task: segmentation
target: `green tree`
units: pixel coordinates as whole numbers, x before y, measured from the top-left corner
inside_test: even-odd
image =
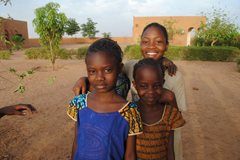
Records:
[[[207,17],[207,22],[206,24],[202,23],[196,34],[195,38],[194,36],[194,41],[195,45],[212,45],[210,46],[217,45],[231,45],[236,42],[234,41],[237,39],[237,35],[239,35],[238,29],[239,31],[239,29],[236,24],[234,24],[224,11],[225,10],[219,9],[213,9],[213,11],[209,13],[201,13]]]
[[[80,31],[80,28],[78,24],[75,19],[69,18],[67,22],[65,27],[65,31],[67,34],[71,36],[75,34]]]
[[[166,28],[168,33],[169,39],[169,40],[173,40],[174,39],[174,35],[178,34],[176,35],[182,35],[184,34],[184,30],[179,28],[178,29],[173,25],[177,22],[175,20],[171,19],[167,20],[166,19],[163,23],[163,24]]]
[[[109,32],[106,32],[102,33],[103,37],[106,38],[110,38],[111,37],[111,33]]]
[[[49,50],[51,62],[54,70],[54,67],[57,55],[56,52],[59,48],[60,42],[65,31],[65,25],[67,21],[67,18],[64,13],[59,12],[60,5],[57,3],[50,2],[43,7],[38,8],[35,10],[36,18],[34,18],[33,23],[36,32],[39,34],[40,38],[41,45],[45,46]]]
[[[95,26],[97,23],[92,21],[89,17],[87,20],[87,23],[86,24],[82,24],[81,27],[83,37],[85,37],[94,38],[96,34],[96,33],[100,32],[98,30],[97,31]]]

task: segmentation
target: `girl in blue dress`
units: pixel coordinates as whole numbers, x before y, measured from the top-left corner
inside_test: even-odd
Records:
[[[129,102],[117,94],[115,90],[117,78],[123,66],[122,61],[122,51],[119,45],[115,41],[105,38],[103,38],[94,42],[88,49],[85,60],[89,82],[92,88],[92,92],[88,92],[87,94],[82,94],[73,98],[70,102],[67,113],[72,119],[76,121],[75,138],[73,144],[72,155],[72,159],[77,160],[132,160],[136,159],[136,135],[142,133],[142,128],[141,119],[135,103]]]

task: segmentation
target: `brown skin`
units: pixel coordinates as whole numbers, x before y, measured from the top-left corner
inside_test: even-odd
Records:
[[[164,108],[165,104],[159,102],[159,97],[164,97],[166,92],[163,88],[163,78],[160,74],[158,68],[151,66],[145,66],[137,69],[136,72],[135,81],[133,82],[134,86],[136,89],[140,98],[139,103],[138,101],[139,110],[141,115],[142,121],[148,124],[152,124],[160,120],[163,115]],[[168,145],[168,159],[174,159],[174,148],[173,141],[174,131],[170,132],[170,133]]]
[[[158,60],[162,58],[163,58],[162,65],[164,66],[165,70],[167,70],[169,75],[172,76],[176,74],[177,68],[175,64],[171,61],[165,57],[163,57],[168,48],[168,44],[164,36],[160,30],[157,29],[159,28],[153,27],[149,27],[143,34],[141,38],[141,42],[140,43],[142,56],[145,58],[152,58]],[[78,79],[78,80],[75,84],[72,90],[76,96],[82,93],[86,93],[88,90],[88,81],[87,77],[82,77]],[[91,91],[91,85],[89,90]],[[149,53],[151,53],[153,54],[147,54]],[[152,53],[156,53],[157,54],[154,54]]]
[[[127,101],[118,95],[115,91],[115,86],[117,81],[117,77],[120,72],[122,67],[122,63],[119,64],[114,57],[112,57],[105,53],[101,52],[97,52],[89,55],[86,59],[86,63],[89,83],[91,84],[92,88],[92,92],[88,94],[88,102],[87,100],[88,107],[96,112],[103,113],[110,112],[114,112],[120,110],[125,104],[126,106]],[[132,160],[136,159],[136,136],[128,136],[126,143],[125,160]],[[78,131],[75,129],[75,136],[72,153],[72,159],[76,150],[77,142],[76,136]]]
[[[127,142],[126,145],[127,150],[126,148],[126,150],[124,159],[127,160],[136,160],[136,156],[137,158],[136,153],[136,136],[128,136]]]
[[[154,27],[150,27],[143,33],[140,44],[142,56],[145,58],[152,58],[156,60],[158,60],[163,57],[163,56],[166,50],[167,52],[168,45],[164,36],[160,30],[158,28]]]
[[[142,56],[145,58],[152,58],[156,60],[163,58],[164,54],[167,50],[168,48],[168,44],[162,32],[156,27],[152,26],[153,27],[149,27],[142,35],[140,44]],[[175,75],[177,69],[176,65],[172,64],[174,63],[168,59],[164,57],[162,64],[168,71],[168,74],[171,76]]]
[[[89,56],[86,60],[88,79],[93,89],[91,93],[88,96],[88,107],[92,109],[97,112],[112,112],[117,111],[123,107],[127,102],[127,101],[122,98],[117,94],[116,93],[114,89],[116,84],[118,74],[120,73],[122,66],[122,64],[117,64],[117,62],[114,57],[109,57],[109,55],[104,53],[98,53],[98,52]]]
[[[175,94],[171,91],[167,89],[163,88],[162,91],[162,93],[161,93],[159,101],[160,103],[164,103],[168,104],[173,107],[178,108],[177,102],[176,101]]]
[[[74,158],[75,152],[76,152],[77,144],[77,123],[75,123],[75,127],[74,138],[72,148],[71,160],[75,159]]]
[[[169,137],[168,150],[168,154],[167,152],[168,156],[168,160],[174,160],[175,159],[174,146],[174,131],[172,130],[171,129]]]
[[[35,113],[38,111],[30,104],[18,104],[16,105],[8,106],[1,108],[0,109],[0,118],[6,115],[19,115],[23,116]]]

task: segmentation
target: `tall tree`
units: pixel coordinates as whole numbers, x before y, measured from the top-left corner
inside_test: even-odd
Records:
[[[35,11],[36,18],[34,18],[33,22],[35,29],[35,31],[39,34],[40,38],[41,45],[42,45],[48,48],[50,52],[50,59],[53,66],[53,70],[54,70],[55,60],[56,62],[57,54],[56,52],[59,48],[60,42],[65,31],[64,28],[67,21],[67,18],[64,13],[59,12],[60,5],[57,3],[50,2],[43,7],[37,8]]]
[[[195,37],[194,43],[200,45],[210,45],[212,46],[216,44],[219,45],[230,45],[236,42],[234,42],[237,36],[238,34],[239,36],[239,30],[238,26],[231,21],[231,18],[228,17],[224,10],[220,9],[213,9],[213,11],[208,13],[201,13],[207,17],[207,22],[206,24],[202,23],[200,28],[199,28]]]
[[[100,31],[96,30],[96,25],[97,23],[92,21],[89,17],[87,20],[87,23],[86,24],[82,24],[81,27],[83,37],[85,37],[94,38],[96,34],[97,33]]]
[[[69,18],[67,22],[65,27],[65,31],[67,34],[71,36],[75,34],[80,31],[80,28],[78,24],[75,19]]]

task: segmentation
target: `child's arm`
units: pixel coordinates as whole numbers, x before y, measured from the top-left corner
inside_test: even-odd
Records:
[[[172,76],[176,74],[177,68],[177,67],[172,61],[165,57],[163,57],[162,62],[162,64],[166,70],[167,70],[169,75]]]
[[[128,160],[136,160],[136,136],[128,136],[126,147],[125,158],[123,159]]]
[[[91,88],[87,77],[80,77],[77,81],[72,89],[72,90],[76,96],[80,94],[86,94],[90,89],[91,91]]]
[[[163,90],[160,96],[159,102],[162,103],[166,103],[173,107],[178,108],[178,106],[176,100],[175,94],[171,91],[167,89],[163,88]]]
[[[76,154],[77,142],[77,123],[75,123],[75,129],[74,133],[75,133],[72,147],[72,151],[71,160],[75,159],[74,158],[75,152]]]
[[[174,130],[171,130],[170,133],[168,145],[168,151],[167,156],[168,154],[168,160],[175,160],[174,149]]]
[[[37,110],[30,104],[18,104],[16,105],[8,106],[1,108],[0,109],[0,118],[6,115],[20,115],[24,116],[28,114],[32,114],[37,112]]]

